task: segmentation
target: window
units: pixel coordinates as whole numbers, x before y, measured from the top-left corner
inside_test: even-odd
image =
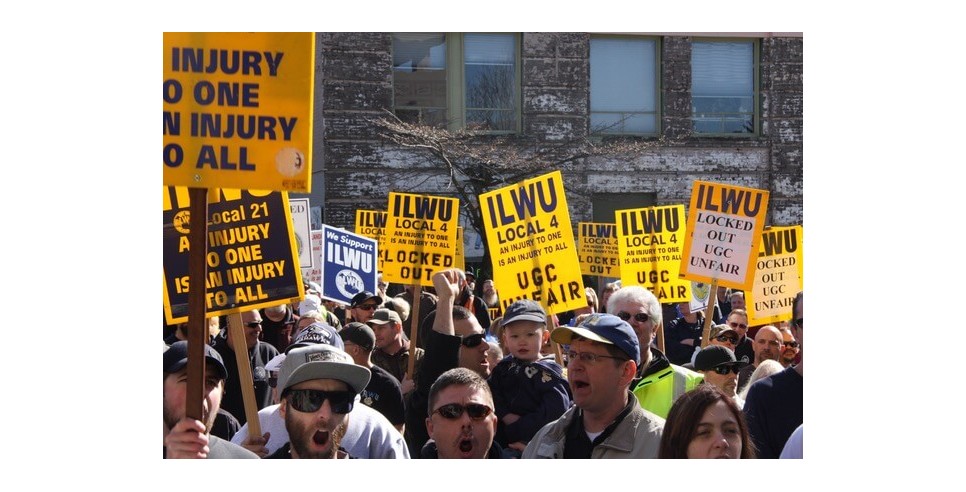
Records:
[[[394,108],[397,115],[403,120],[447,127],[452,130],[464,127],[498,133],[511,133],[519,130],[520,97],[519,36],[514,34],[434,34],[396,33],[393,38]]]
[[[692,118],[695,133],[710,134],[756,134],[758,125],[757,110],[758,105],[757,42],[753,40],[741,41],[695,41],[692,45]]]
[[[590,45],[590,83],[591,91],[590,123],[592,132],[615,134],[657,134],[659,130],[657,41],[652,39],[618,38],[592,38]]]

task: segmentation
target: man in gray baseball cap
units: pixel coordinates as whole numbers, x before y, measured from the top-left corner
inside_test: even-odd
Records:
[[[316,459],[321,458],[348,458],[349,454],[339,447],[348,423],[346,417],[353,407],[356,397],[368,384],[370,377],[369,369],[356,365],[346,352],[328,344],[312,344],[289,351],[281,367],[279,378],[281,393],[280,411],[290,442],[266,458]]]

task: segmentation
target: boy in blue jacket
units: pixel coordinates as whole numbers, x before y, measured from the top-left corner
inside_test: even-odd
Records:
[[[548,341],[550,333],[546,325],[546,315],[541,306],[533,300],[522,300],[512,303],[505,312],[502,323],[504,342],[510,354],[498,363],[488,380],[493,396],[498,423],[495,440],[511,455],[518,458],[529,441],[544,425],[559,418],[571,406],[572,400],[569,384],[562,374],[562,369],[554,360],[552,355],[541,356],[540,349]]]

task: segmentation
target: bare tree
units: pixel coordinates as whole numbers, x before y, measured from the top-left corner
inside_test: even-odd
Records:
[[[490,268],[489,251],[478,196],[486,192],[561,168],[574,162],[597,156],[637,155],[671,143],[664,138],[648,139],[629,137],[602,137],[600,133],[593,133],[586,136],[555,142],[539,141],[531,136],[513,135],[495,135],[475,130],[450,131],[437,127],[403,121],[387,110],[387,116],[377,121],[382,138],[402,147],[425,153],[429,161],[438,165],[438,169],[449,175],[449,187],[460,200],[461,212],[480,234],[484,243],[484,271]],[[414,190],[397,190],[407,192]]]

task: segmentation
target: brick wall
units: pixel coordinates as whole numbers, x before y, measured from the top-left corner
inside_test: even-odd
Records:
[[[803,223],[802,84],[803,38],[764,38],[761,43],[761,135],[737,138],[690,138],[690,73],[691,37],[661,37],[662,130],[665,137],[678,140],[671,146],[655,148],[643,154],[586,159],[563,168],[573,222],[592,220],[591,197],[596,193],[656,192],[658,204],[689,203],[691,181],[698,179],[771,190],[768,225],[786,225]],[[424,155],[381,142],[374,123],[392,103],[391,37],[390,33],[321,33],[317,34],[316,126],[324,140],[315,144],[313,204],[324,199],[327,224],[352,230],[356,208],[383,209],[389,191],[440,193],[449,182]],[[589,33],[523,33],[522,38],[522,126],[528,145],[586,135],[589,125]]]

